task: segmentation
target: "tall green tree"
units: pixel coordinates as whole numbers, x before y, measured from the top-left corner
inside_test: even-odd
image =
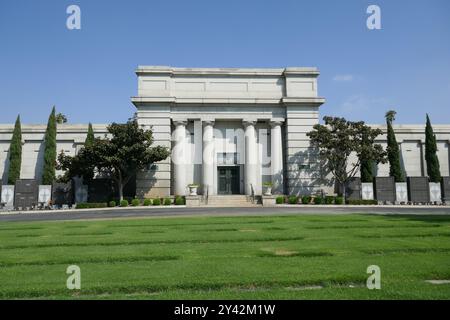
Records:
[[[22,157],[22,137],[21,126],[20,115],[18,115],[16,120],[12,138],[10,143],[9,154],[9,163],[8,180],[8,184],[13,185],[15,184],[16,180],[20,178],[20,174]]]
[[[376,159],[371,159],[371,153],[366,153],[362,152],[359,157],[360,165],[361,181],[365,183],[373,182],[374,174],[373,170],[376,163]],[[373,131],[370,127],[366,126],[361,129],[361,139],[363,145],[367,145],[374,144],[376,136],[370,135]],[[377,134],[380,135],[382,131],[376,130]]]
[[[45,145],[44,154],[44,164],[42,176],[42,183],[45,185],[50,185],[54,182],[55,178],[55,172],[57,152],[56,147],[57,124],[56,121],[55,107],[53,107],[52,111],[49,117],[46,132],[44,141]]]
[[[394,177],[395,182],[404,182],[405,180],[401,167],[400,160],[400,152],[399,148],[392,125],[392,124],[395,119],[396,112],[393,110],[389,110],[385,116],[387,124],[387,151],[388,159],[390,166],[390,176]]]
[[[360,159],[364,156],[378,163],[382,163],[386,162],[386,154],[381,145],[374,143],[375,139],[383,132],[378,129],[373,129],[362,122],[351,122],[343,118],[331,117],[323,117],[324,125],[320,124],[314,125],[313,130],[307,134],[311,141],[312,145],[318,148],[327,168],[333,175],[337,183],[339,183],[345,197],[348,183],[356,174],[360,166]],[[351,154],[356,154],[358,161],[351,161]]]
[[[89,144],[84,146],[75,157],[60,155],[59,160],[59,168],[68,172],[68,177],[82,176],[91,175],[91,172],[85,168],[95,167],[95,171],[105,176],[108,176],[115,180],[119,188],[119,196],[122,201],[123,197],[123,188],[138,171],[149,167],[150,164],[166,159],[170,155],[170,151],[166,147],[158,146],[152,147],[153,141],[152,131],[146,131],[139,127],[136,120],[131,120],[124,124],[120,124],[114,123],[108,126],[109,137],[101,138],[95,138],[93,144]]]
[[[428,114],[426,116],[425,143],[425,156],[427,167],[427,171],[431,182],[438,183],[441,181],[441,176],[439,160],[437,154],[437,148],[436,137],[433,130]]]
[[[85,142],[85,146],[89,146],[93,144],[95,138],[93,128],[91,123],[89,123],[88,127],[88,131],[87,136]]]

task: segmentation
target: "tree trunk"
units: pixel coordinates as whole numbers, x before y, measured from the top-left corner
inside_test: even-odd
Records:
[[[346,187],[346,182],[344,182],[343,184],[342,182],[343,192],[343,196],[344,204],[346,204],[346,200],[347,196],[346,193],[347,185]]]
[[[121,202],[123,199],[123,186],[121,182],[118,187],[119,187],[119,196]]]
[[[123,199],[123,190],[124,186],[123,185],[123,181],[121,173],[119,171],[118,177],[118,181],[117,181],[118,183],[119,195],[120,203]]]

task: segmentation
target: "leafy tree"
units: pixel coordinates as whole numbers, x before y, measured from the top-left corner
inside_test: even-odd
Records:
[[[64,114],[60,113],[59,113],[57,114],[56,115],[56,122],[59,124],[67,123],[68,119],[67,118]]]
[[[16,180],[20,178],[21,163],[22,157],[22,134],[21,129],[20,114],[16,120],[12,138],[11,141],[9,151],[9,163],[8,180],[8,184],[12,185],[15,184]]]
[[[52,111],[49,117],[46,131],[45,138],[44,160],[44,164],[42,178],[42,182],[44,185],[48,185],[52,184],[55,179],[55,170],[57,153],[56,148],[56,142],[57,128],[55,112],[55,107],[53,107]]]
[[[403,173],[401,168],[400,161],[400,153],[398,144],[396,140],[395,133],[393,129],[392,124],[395,119],[396,111],[391,110],[386,113],[385,117],[387,122],[387,153],[390,166],[390,176],[394,177],[396,182],[403,182],[405,181]]]
[[[85,146],[89,146],[93,144],[95,138],[93,128],[91,123],[89,123],[88,127],[88,131],[87,136],[85,142]]]
[[[347,183],[355,176],[360,166],[360,158],[370,159],[377,163],[382,163],[386,162],[386,154],[383,150],[382,146],[374,143],[376,137],[380,135],[382,131],[378,129],[372,129],[363,122],[352,122],[342,118],[325,116],[323,119],[326,125],[316,124],[311,132],[306,135],[311,139],[312,145],[318,148],[321,156],[324,158],[326,167],[333,175],[337,183],[339,183],[343,191],[343,195],[346,196]],[[356,154],[358,160],[355,162],[350,162],[350,154]]]
[[[114,123],[108,126],[108,131],[111,137],[99,138],[95,138],[94,143],[84,146],[75,157],[65,156],[60,157],[59,165],[61,169],[67,170],[67,176],[69,177],[90,175],[86,168],[95,167],[97,173],[109,176],[116,181],[119,188],[119,196],[121,201],[123,198],[123,188],[134,175],[140,170],[147,168],[151,164],[166,159],[170,153],[167,148],[160,146],[151,147],[153,141],[152,132],[141,129],[135,120],[131,120],[124,124],[118,124]]]
[[[437,149],[436,137],[433,130],[428,114],[426,115],[425,146],[425,156],[427,167],[427,171],[431,182],[438,183],[441,181],[441,174],[440,169],[439,160],[436,153]]]

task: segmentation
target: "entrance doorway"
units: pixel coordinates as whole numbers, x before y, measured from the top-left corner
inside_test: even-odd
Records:
[[[223,167],[218,167],[218,194],[240,194],[240,187],[239,166],[225,166]]]

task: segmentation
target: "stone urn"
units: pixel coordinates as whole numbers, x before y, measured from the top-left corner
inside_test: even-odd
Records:
[[[188,185],[189,191],[189,195],[192,196],[197,196],[197,193],[198,185],[194,184],[190,184],[192,185]]]
[[[264,183],[263,186],[263,194],[267,196],[271,196],[272,194],[272,183]]]

